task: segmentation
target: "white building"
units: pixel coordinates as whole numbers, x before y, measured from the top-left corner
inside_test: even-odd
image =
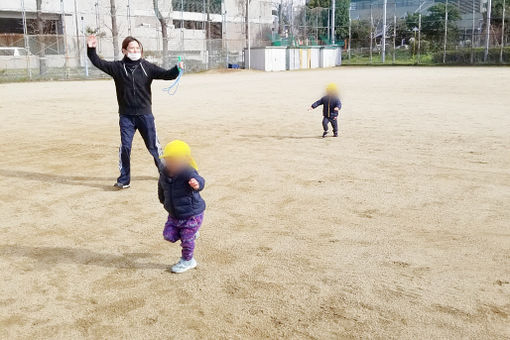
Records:
[[[0,58],[10,56],[10,60],[14,60],[14,54],[23,54],[27,45],[33,60],[31,67],[37,67],[37,57],[44,45],[44,55],[50,67],[62,67],[66,59],[68,68],[84,64],[84,36],[95,31],[100,38],[98,52],[107,59],[113,59],[111,2],[115,3],[119,45],[127,35],[132,35],[141,40],[148,58],[159,59],[161,55],[162,41],[161,25],[155,14],[153,0],[41,0],[41,16],[44,20],[44,38],[37,37],[37,0],[0,0]],[[162,16],[167,19],[168,27],[169,53],[170,59],[180,55],[209,67],[219,66],[230,59],[234,62],[239,62],[242,58],[242,51],[246,44],[246,0],[159,0],[158,3]],[[271,0],[250,0],[249,17],[252,46],[262,46],[270,43],[273,20]],[[26,16],[26,28],[28,39],[24,36],[23,12]],[[8,62],[0,60],[0,68],[9,68]],[[22,67],[25,61],[21,60]],[[18,50],[23,52],[12,52]]]

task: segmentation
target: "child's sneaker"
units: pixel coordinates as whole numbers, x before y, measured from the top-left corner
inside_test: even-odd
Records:
[[[196,259],[192,258],[193,259],[187,261],[181,258],[178,263],[177,263],[171,267],[171,271],[174,273],[182,273],[191,269],[195,268],[197,265]]]
[[[328,132],[326,130],[324,133],[323,131],[322,138],[325,138],[327,136]]]

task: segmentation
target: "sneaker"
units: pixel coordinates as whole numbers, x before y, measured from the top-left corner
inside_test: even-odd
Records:
[[[196,259],[192,258],[191,260],[187,261],[181,258],[178,263],[177,263],[171,267],[171,271],[174,273],[182,273],[191,269],[195,268],[197,265]]]
[[[338,137],[338,133],[334,133],[333,137]]]
[[[327,136],[328,132],[326,130],[324,133],[323,131],[322,138],[325,138]]]
[[[128,184],[123,184],[119,182],[118,182],[114,184],[114,188],[121,190],[121,189],[125,189],[130,188],[130,185]]]

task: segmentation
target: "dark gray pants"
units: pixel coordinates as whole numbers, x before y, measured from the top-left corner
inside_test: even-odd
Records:
[[[333,133],[336,134],[338,133],[338,126],[337,117],[333,117],[327,118],[329,117],[324,117],[322,123],[324,131],[327,132],[328,130],[328,124],[331,123],[333,129]]]

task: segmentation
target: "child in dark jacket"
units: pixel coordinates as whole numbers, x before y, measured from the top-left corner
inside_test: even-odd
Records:
[[[322,123],[324,131],[322,137],[326,137],[328,133],[328,124],[331,123],[333,130],[334,137],[338,137],[338,121],[337,119],[342,105],[340,100],[338,96],[338,89],[336,84],[332,83],[327,86],[326,91],[326,95],[315,102],[311,106],[310,110],[317,108],[318,106],[323,105],[323,119]]]
[[[164,239],[173,243],[181,239],[182,257],[176,264],[171,267],[171,271],[175,273],[181,273],[196,267],[197,263],[194,257],[195,240],[198,236],[198,231],[202,223],[206,205],[199,193],[204,187],[206,181],[197,173],[197,166],[191,155],[190,147],[183,141],[175,140],[167,144],[161,157],[165,159],[166,167],[161,173],[158,184],[158,191],[159,199],[169,214],[163,233]]]

